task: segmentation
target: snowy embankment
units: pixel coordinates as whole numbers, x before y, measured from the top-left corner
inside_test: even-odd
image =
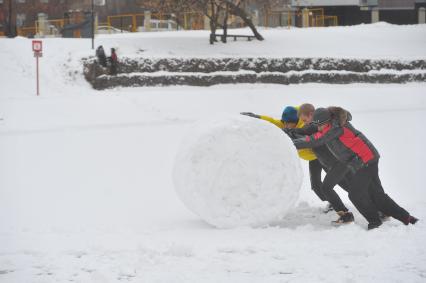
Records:
[[[123,57],[118,67],[119,76],[109,76],[91,59],[85,60],[85,76],[95,89],[102,89],[123,86],[186,85],[203,86],[228,83],[265,83],[284,84],[307,83],[354,83],[358,82],[381,83],[401,83],[418,81],[422,82],[426,81],[425,68],[426,51],[419,49],[425,39],[417,38],[426,35],[425,25],[395,27],[384,23],[352,27],[341,27],[329,29],[319,29],[263,30],[266,41],[220,43],[201,49],[199,44],[207,38],[206,32],[195,32],[185,38],[173,37],[169,38],[148,37],[142,42],[140,38],[134,38],[135,43],[141,43],[141,48],[131,52],[123,52]],[[325,70],[334,72],[321,72]]]
[[[85,77],[95,89],[103,89],[117,87],[125,87],[167,85],[180,85],[209,86],[217,84],[242,83],[262,83],[285,84],[312,83],[330,83],[337,84],[362,82],[367,83],[393,83],[426,82],[426,60],[401,61],[383,60],[317,58],[195,58],[188,59],[176,58],[149,59],[145,58],[135,59],[123,58],[118,65],[118,74],[113,76],[106,74],[93,57],[84,61],[84,73]]]
[[[224,85],[207,88],[194,87],[132,88],[96,91],[83,79],[81,58],[91,55],[90,40],[46,39],[44,56],[41,60],[41,97],[35,97],[34,62],[30,49],[30,40],[20,38],[15,40],[0,39],[0,210],[0,282],[225,282],[423,282],[426,276],[426,224],[426,197],[424,185],[425,135],[423,130],[426,111],[426,83],[332,85],[326,84],[282,85]],[[244,228],[225,230],[212,228],[186,209],[176,195],[172,182],[172,170],[180,143],[193,123],[208,117],[250,111],[279,117],[284,105],[296,105],[309,101],[317,106],[340,105],[352,111],[354,125],[369,137],[381,152],[380,173],[385,190],[396,200],[421,220],[418,225],[406,227],[394,220],[387,222],[378,230],[367,232],[365,220],[356,212],[341,189],[336,189],[355,214],[356,224],[338,228],[329,225],[337,216],[319,212],[323,206],[310,190],[306,162],[301,161],[305,177],[297,207],[276,226],[259,229]],[[237,56],[264,57],[266,52],[273,57],[332,57],[403,60],[425,60],[426,26],[393,26],[380,24],[346,28],[264,31],[266,42],[232,42],[210,46],[205,32],[188,32],[116,36],[97,38],[97,43],[109,47],[119,47],[119,56],[185,57],[196,56],[232,57]]]

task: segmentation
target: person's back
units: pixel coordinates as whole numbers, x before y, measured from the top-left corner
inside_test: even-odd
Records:
[[[100,65],[104,67],[108,66],[107,65],[107,59],[102,45],[98,47],[96,51],[96,55],[98,59]]]
[[[306,148],[306,144],[310,145],[307,147],[314,149],[325,144],[332,153],[339,161],[344,163],[350,167],[353,171],[357,171],[360,168],[370,163],[378,160],[380,156],[377,150],[371,142],[358,130],[349,122],[349,113],[342,108],[336,107],[332,107],[323,110],[331,114],[330,119],[325,123],[324,123],[316,134],[312,135],[306,140],[297,140],[295,143],[297,149]]]

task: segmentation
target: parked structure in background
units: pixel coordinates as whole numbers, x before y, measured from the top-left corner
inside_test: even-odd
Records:
[[[251,16],[253,23],[258,26],[273,27],[316,27],[342,25],[351,25],[383,21],[394,24],[413,24],[426,22],[425,14],[426,0],[242,0],[241,5]],[[92,0],[0,0],[0,35],[15,36],[45,36],[90,37],[91,31],[91,6]],[[209,23],[203,12],[189,7],[187,11],[177,13],[169,8],[160,5],[161,0],[105,0],[105,5],[96,7],[96,26],[100,26],[99,33],[106,33],[169,30],[184,29],[208,29]],[[228,28],[243,27],[244,23],[236,17],[230,16],[228,20]]]

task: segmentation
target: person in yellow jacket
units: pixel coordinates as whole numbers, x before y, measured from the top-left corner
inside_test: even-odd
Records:
[[[303,128],[305,124],[303,120],[299,118],[298,112],[300,107],[290,106],[284,107],[284,109],[280,120],[273,118],[268,116],[255,114],[251,112],[243,112],[239,114],[247,116],[264,120],[269,122],[275,125],[279,128],[285,131],[285,129]],[[311,188],[322,201],[326,201],[326,197],[324,195],[321,190],[322,183],[321,179],[321,175],[322,167],[320,163],[312,150],[308,148],[304,149],[298,151],[299,157],[309,162],[309,170],[310,176]],[[328,212],[333,209],[329,203],[324,211],[324,212]]]
[[[283,110],[282,116],[280,120],[264,115],[259,115],[249,112],[243,112],[240,114],[252,117],[257,118],[270,122],[275,125],[282,130],[286,129],[297,128],[303,128],[305,124],[300,118],[299,120],[298,113],[299,107],[288,106]],[[299,157],[305,160],[309,161],[317,159],[315,155],[311,149],[303,149],[298,151]]]

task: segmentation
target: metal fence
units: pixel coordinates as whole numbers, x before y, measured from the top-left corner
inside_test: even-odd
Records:
[[[134,32],[147,31],[160,31],[184,29],[187,30],[203,30],[206,25],[204,13],[189,11],[178,15],[172,14],[154,13],[140,14],[127,14],[111,15],[107,17],[107,22],[103,23],[95,24],[95,33],[101,33]],[[299,27],[305,26],[316,27],[338,26],[338,16],[324,15],[324,9],[320,8],[315,9],[272,11],[268,11],[259,14],[256,21],[258,25],[266,27],[290,27],[294,26]],[[69,24],[70,19],[59,19],[53,20],[35,21],[35,26],[31,27],[23,27],[17,29],[18,35],[27,37],[38,36],[61,36],[61,32],[66,25]],[[243,27],[244,23],[238,18],[234,16],[229,16],[228,21],[228,27],[232,28]],[[77,30],[72,36],[79,37],[82,35]],[[149,17],[149,26],[147,27],[147,17]]]
[[[304,26],[303,21],[304,17],[304,13],[306,13],[306,24],[310,27],[315,27],[338,26],[338,17],[334,16],[324,15],[324,9],[320,8],[314,8],[316,9],[298,10],[270,11],[266,11],[265,13],[260,15],[261,21],[259,23],[265,27],[286,27],[288,28],[293,26],[298,27]]]
[[[65,20],[63,19],[57,19],[59,20],[55,20],[35,21],[35,34],[42,36],[60,36],[61,31],[64,26]]]

